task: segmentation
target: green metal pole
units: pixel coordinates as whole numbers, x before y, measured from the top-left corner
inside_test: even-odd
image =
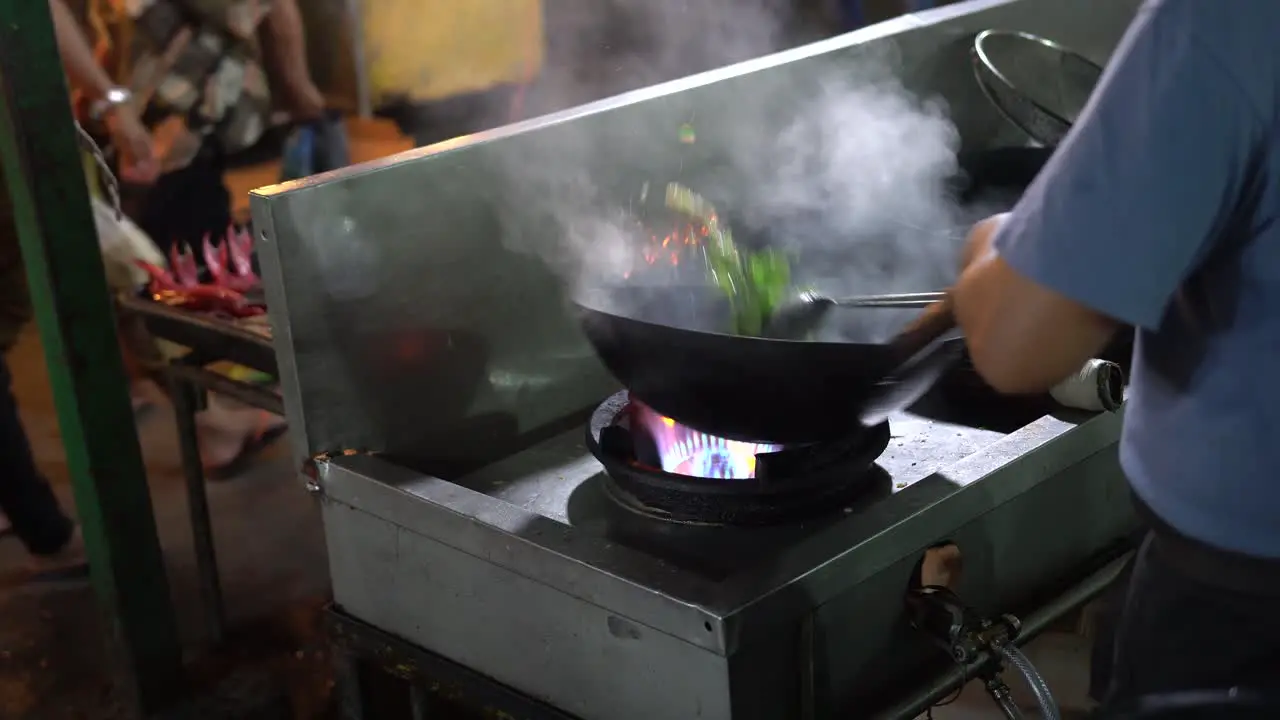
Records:
[[[109,622],[113,652],[122,653],[119,670],[129,674],[141,713],[150,714],[174,700],[182,685],[181,648],[116,335],[112,304],[107,286],[50,12],[47,0],[0,0],[0,154],[12,201],[37,323],[40,329],[80,522],[88,550],[94,585]]]

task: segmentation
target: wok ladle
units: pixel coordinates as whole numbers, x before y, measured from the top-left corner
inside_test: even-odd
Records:
[[[907,293],[859,296],[842,298],[831,298],[809,291],[801,292],[794,302],[779,306],[770,316],[763,333],[764,338],[792,340],[805,338],[821,324],[830,310],[834,308],[874,308],[925,309],[948,298],[945,292]]]

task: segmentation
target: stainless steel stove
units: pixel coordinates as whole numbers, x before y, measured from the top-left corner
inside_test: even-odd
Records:
[[[510,158],[642,171],[657,178],[683,149],[636,140],[654,127],[678,128],[696,113],[700,148],[714,155],[718,126],[769,133],[770,112],[833,68],[892,46],[902,82],[917,93],[943,95],[968,147],[1008,144],[1007,130],[967,74],[966,41],[980,29],[1002,27],[1040,33],[1101,59],[1112,49],[1137,4],[1134,0],[975,0],[904,18],[839,38],[499,130],[255,193],[253,207],[295,453],[307,485],[321,498],[336,603],[347,616],[583,720],[862,718],[897,707],[902,715],[934,696],[948,661],[903,620],[904,596],[927,549],[954,542],[965,559],[957,593],[981,613],[1033,610],[1098,567],[1131,530],[1133,520],[1116,458],[1121,415],[1049,414],[1009,426],[927,409],[890,418],[888,443],[858,488],[808,512],[746,525],[661,516],[623,503],[587,443],[591,414],[617,390],[568,314],[549,235],[527,187],[509,183]],[[760,108],[742,98],[770,98]]]
[[[959,590],[966,601],[992,612],[1014,608],[1072,571],[1085,572],[1096,555],[1123,538],[1131,522],[1113,452],[1120,418],[1112,414],[1088,418],[1042,418],[1009,434],[905,414],[891,419],[892,439],[878,461],[879,481],[860,496],[811,519],[762,527],[710,527],[665,521],[635,514],[607,495],[604,469],[586,448],[583,430],[573,429],[453,482],[428,477],[368,455],[343,456],[322,464],[320,474],[336,601],[348,613],[583,718],[784,717],[802,702],[827,709],[884,703],[883,689],[928,669],[937,651],[906,628],[901,618],[903,596],[926,549],[942,542],[955,542],[965,556],[965,579]]]

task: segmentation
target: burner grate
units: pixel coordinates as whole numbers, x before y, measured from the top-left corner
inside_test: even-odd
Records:
[[[838,441],[785,447],[756,455],[754,477],[710,478],[678,474],[661,470],[660,454],[648,432],[631,421],[633,404],[625,390],[604,401],[592,417],[587,432],[588,448],[606,469],[605,490],[614,501],[634,512],[654,518],[681,523],[715,525],[761,525],[794,522],[835,510],[861,493],[878,475],[875,461],[888,445],[890,436],[888,423],[860,430]]]

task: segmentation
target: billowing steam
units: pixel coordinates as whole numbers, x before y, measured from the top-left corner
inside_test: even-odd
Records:
[[[770,70],[607,116],[578,119],[496,159],[506,187],[503,205],[504,242],[513,250],[539,255],[570,284],[573,293],[622,313],[675,317],[687,295],[669,290],[706,284],[697,248],[686,246],[681,227],[661,207],[664,183],[677,180],[714,201],[740,244],[785,248],[792,256],[795,281],[831,295],[935,290],[953,278],[962,223],[947,186],[956,173],[957,132],[938,103],[913,96],[901,86],[892,54],[867,52],[833,61],[801,77],[788,69]],[[550,57],[546,76],[536,89],[545,101],[564,107],[613,91],[630,89],[774,51],[787,42],[795,22],[776,8],[792,2],[725,0],[627,0],[625,8],[615,8],[629,26],[628,41],[608,45],[584,27],[578,38],[593,38],[566,55]],[[911,313],[880,311],[834,331],[850,340],[881,340],[907,320]],[[645,308],[630,307],[641,297]]]
[[[794,106],[794,117],[760,154],[742,154],[739,163],[744,174],[756,179],[752,203],[741,212],[747,229],[757,228],[793,252],[802,280],[831,295],[926,291],[941,288],[955,273],[954,203],[949,195],[949,182],[957,173],[958,134],[940,105],[913,97],[893,78],[887,58],[863,56],[861,67],[837,70],[816,79],[817,93]]]

